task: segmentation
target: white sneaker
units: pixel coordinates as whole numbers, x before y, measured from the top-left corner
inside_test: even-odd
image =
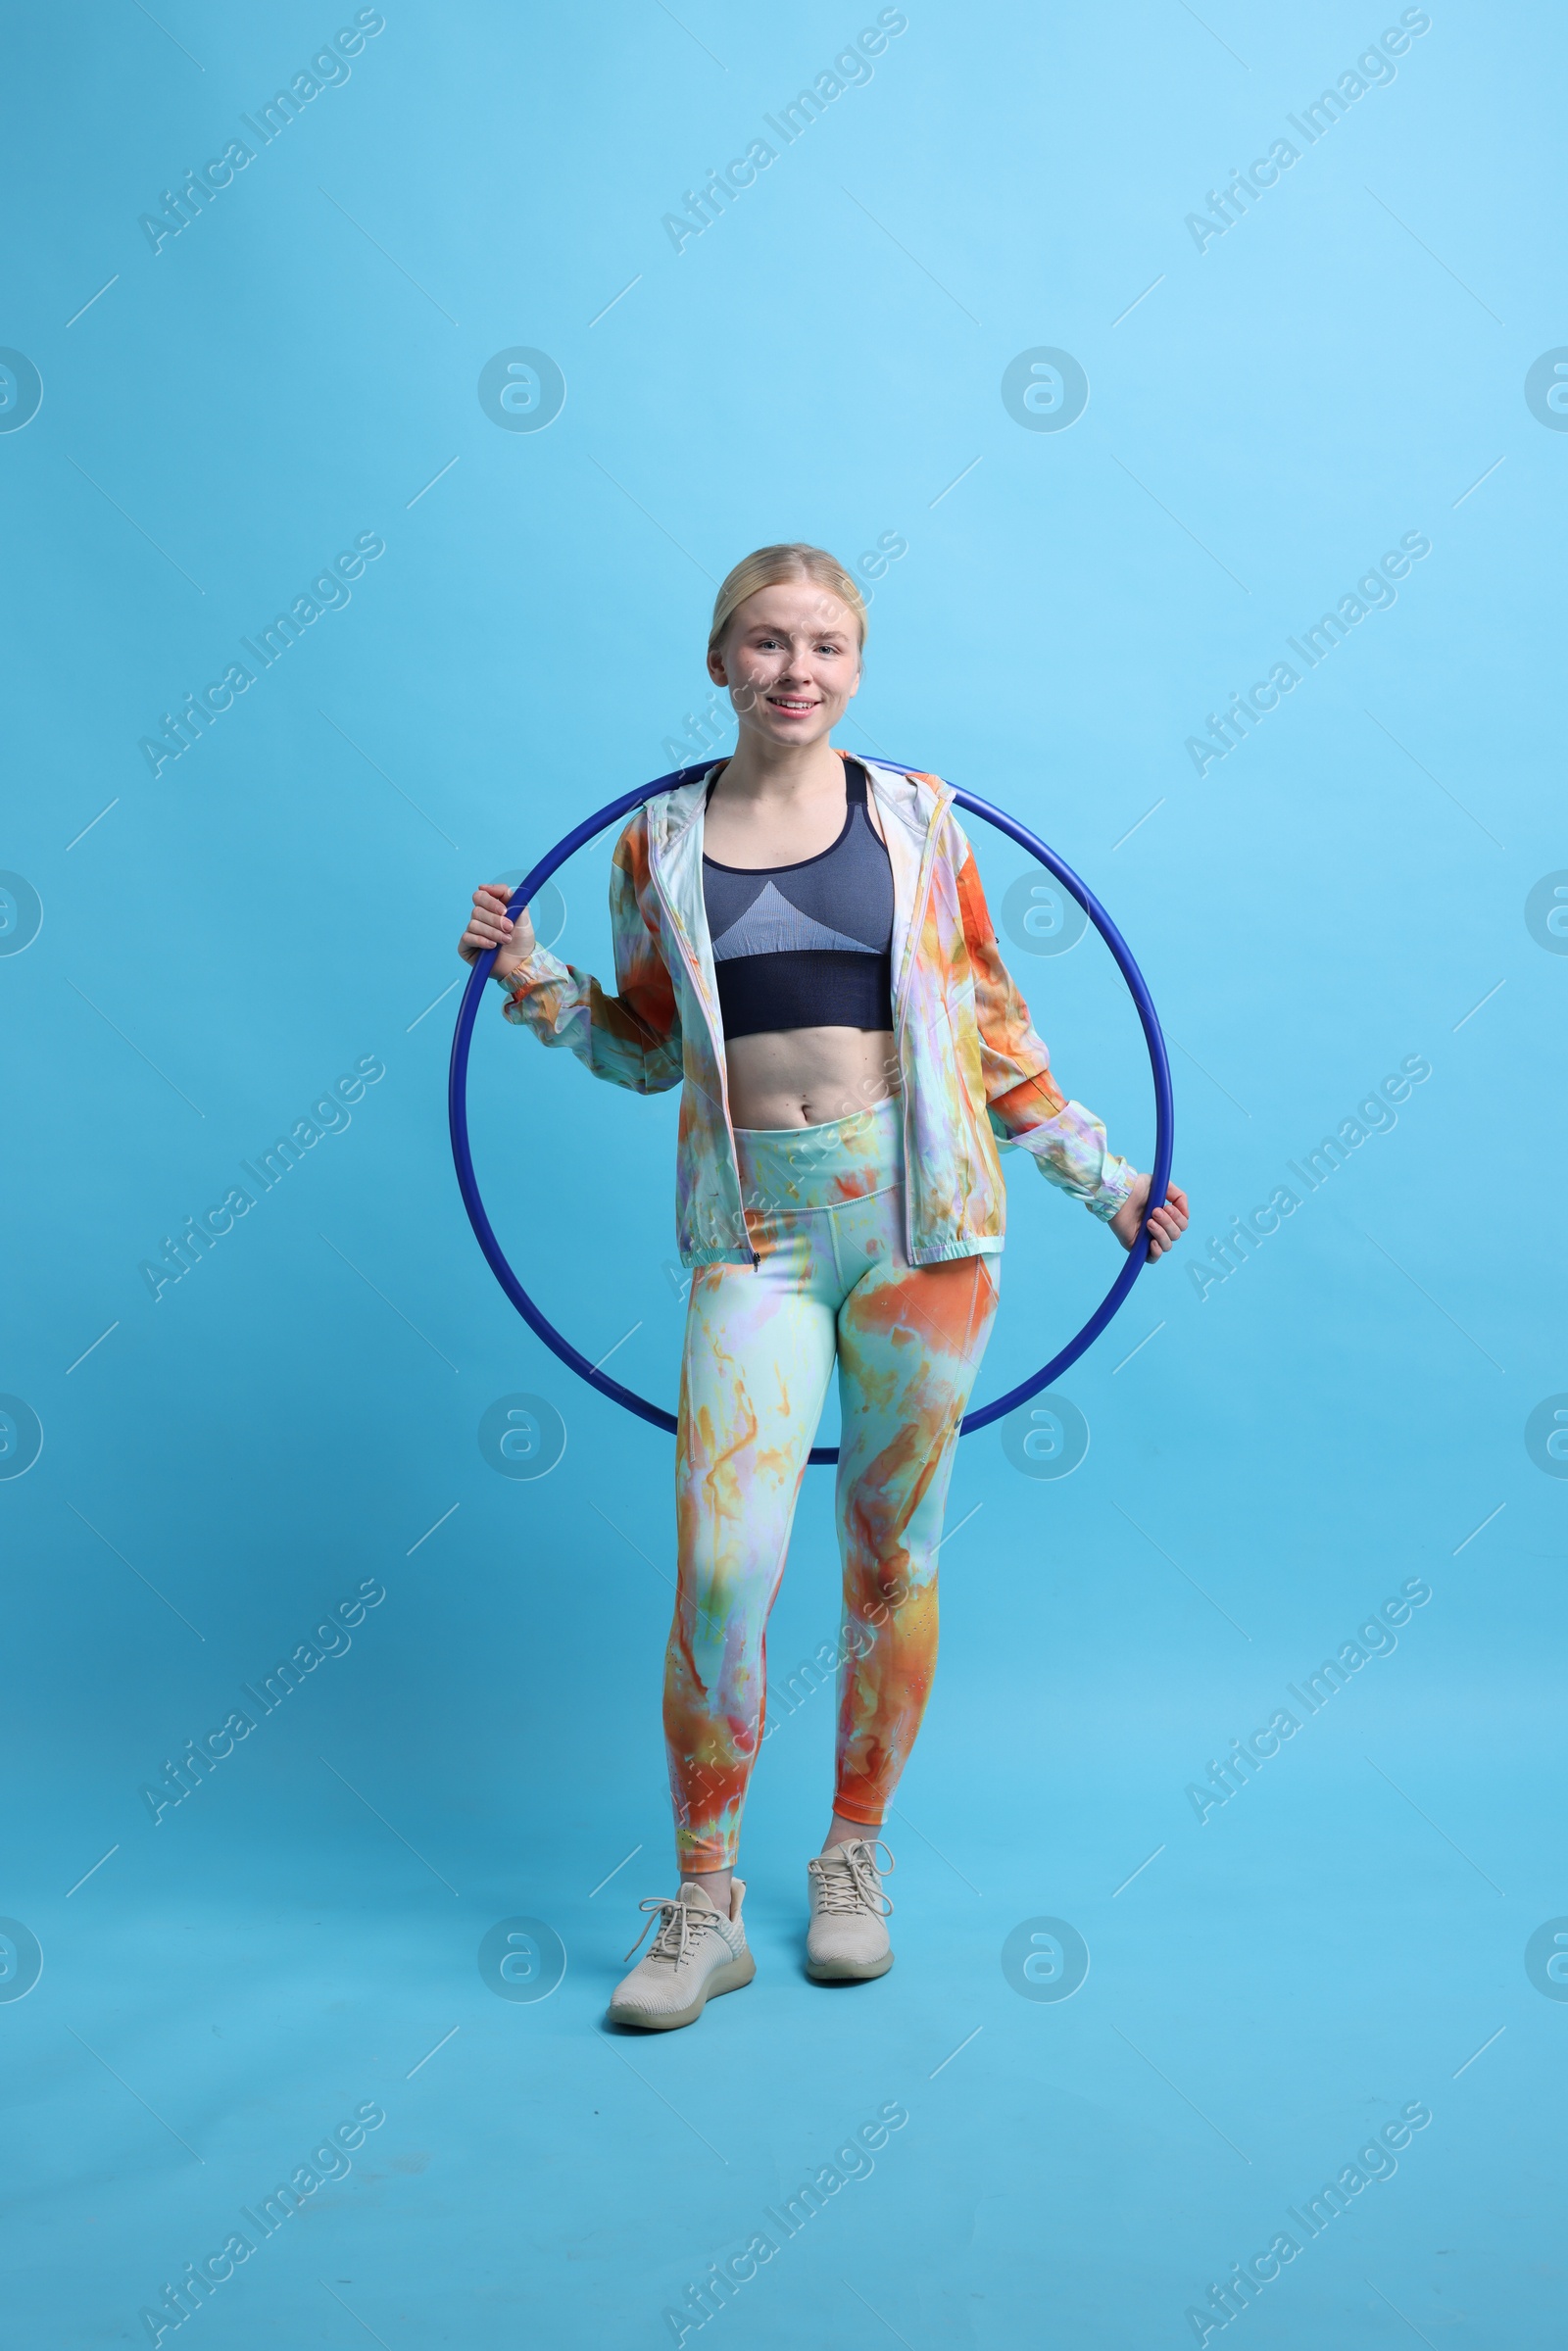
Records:
[[[808,1862],[811,1918],[807,1946],[807,1973],[815,1981],[870,1980],[885,1974],[895,1962],[885,1922],[894,1905],[881,1886],[881,1871],[892,1872],[895,1860],[882,1840],[859,1838],[844,1842]],[[878,1848],[887,1857],[880,1870],[876,1858]]]
[[[674,2029],[697,2021],[708,1998],[751,1984],[756,1971],[741,1920],[744,1882],[732,1879],[730,1916],[726,1920],[701,1886],[684,1881],[678,1898],[646,1898],[639,1907],[651,1914],[642,1935],[658,1923],[648,1951],[616,1988],[607,2012],[610,2022],[651,2030]]]

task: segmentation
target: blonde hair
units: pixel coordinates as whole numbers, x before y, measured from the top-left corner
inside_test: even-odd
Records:
[[[765,587],[808,578],[845,605],[856,617],[859,647],[863,650],[867,627],[866,606],[857,582],[832,554],[808,543],[773,544],[754,551],[734,566],[718,588],[709,641],[710,653],[719,644],[739,605]]]

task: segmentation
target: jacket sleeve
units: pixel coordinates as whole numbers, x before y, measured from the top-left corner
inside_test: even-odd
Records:
[[[546,1047],[566,1047],[598,1077],[642,1094],[660,1093],[680,1084],[683,1074],[682,1039],[674,985],[660,946],[658,906],[648,869],[645,820],[640,812],[616,844],[612,866],[610,905],[617,993],[609,997],[597,979],[539,948],[500,984],[506,992],[505,1018],[530,1029]]]
[[[988,1110],[994,1132],[1004,1145],[1015,1145],[1030,1152],[1044,1177],[1081,1200],[1102,1220],[1108,1221],[1129,1198],[1136,1174],[1129,1162],[1108,1151],[1103,1124],[1080,1103],[1064,1099],[1052,1077],[1049,1051],[1031,1025],[1028,1009],[1001,956],[972,852],[965,844],[958,873],[958,895],[965,941],[974,979],[976,1015]]]

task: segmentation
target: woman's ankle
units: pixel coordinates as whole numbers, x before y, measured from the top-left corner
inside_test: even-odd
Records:
[[[681,1873],[682,1889],[689,1886],[701,1888],[723,1917],[729,1918],[731,1909],[731,1888],[733,1877],[733,1867],[717,1871]]]

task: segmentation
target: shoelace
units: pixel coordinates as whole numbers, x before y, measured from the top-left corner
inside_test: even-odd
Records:
[[[878,1883],[878,1875],[891,1874],[896,1865],[890,1849],[880,1840],[856,1840],[838,1845],[831,1853],[813,1858],[808,1865],[822,1888],[824,1911],[850,1914],[863,1908],[882,1918],[891,1915],[895,1903]],[[875,1858],[879,1849],[887,1858],[880,1865]]]
[[[640,1902],[639,1909],[651,1914],[640,1935],[624,1956],[628,1960],[633,1956],[658,1921],[658,1930],[646,1955],[651,1960],[667,1960],[676,1965],[684,1961],[692,1947],[694,1928],[716,1926],[720,1917],[717,1911],[687,1904],[679,1898],[649,1897]]]

